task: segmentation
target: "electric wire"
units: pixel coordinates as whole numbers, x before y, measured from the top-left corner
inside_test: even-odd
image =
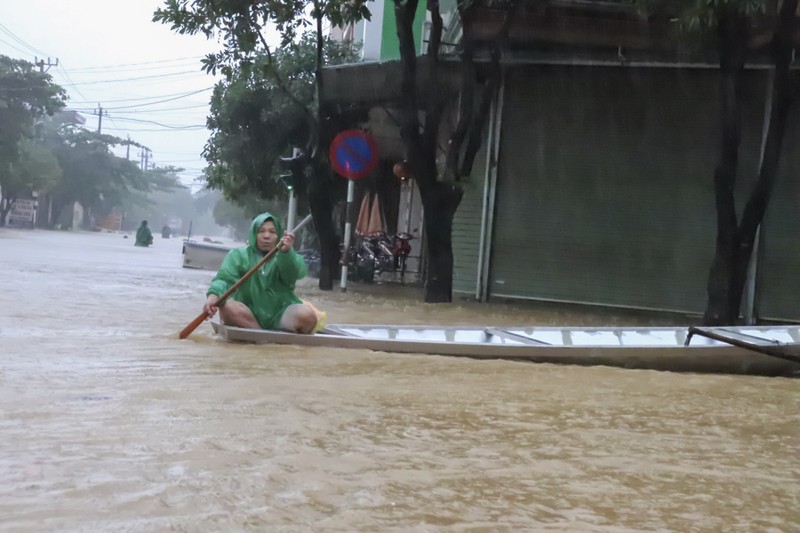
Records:
[[[73,85],[82,85],[80,86],[126,82],[143,80],[168,78],[190,74],[194,75],[198,73],[194,71],[182,71],[173,73],[159,74],[146,76],[142,76],[126,78],[122,78],[106,80],[98,80],[76,83]]]
[[[121,106],[114,109],[124,109],[137,107],[141,105],[152,105],[163,102],[172,101],[208,91],[214,88],[214,86],[210,86],[204,88],[189,92],[175,93],[163,95],[143,97],[108,100],[104,100],[105,103],[129,102],[145,100],[150,100],[154,98],[162,98],[162,100],[146,103],[127,106]],[[85,101],[73,102],[77,104],[93,104],[94,102],[90,100]]]
[[[43,56],[51,56],[51,54],[48,54],[32,46],[17,36],[1,23],[0,24],[0,31],[1,31],[9,36],[14,40],[23,46],[27,48],[37,54]]]
[[[136,72],[154,71],[194,64],[201,58],[196,56],[187,57],[117,65],[89,67],[67,70],[62,62],[58,62],[54,73],[68,82],[62,86],[84,99],[81,101],[69,101],[73,104],[82,104],[93,103],[93,99],[89,98],[79,88],[93,85],[170,78],[174,79],[181,75],[203,73],[198,70],[165,73],[161,72],[142,76],[84,82],[76,82],[69,72],[77,76],[98,71],[109,73]],[[126,132],[130,138],[130,133],[143,132],[187,131],[206,129],[206,125],[190,125],[182,126],[166,124],[150,120],[107,114],[109,110],[135,110],[139,108],[181,99],[212,90],[213,86],[193,91],[148,97],[111,100],[106,100],[107,103],[132,103],[128,105],[102,109],[103,115],[113,125],[103,130]],[[28,55],[31,51],[44,57],[52,56],[32,46],[17,36],[0,22],[0,31],[14,41],[9,43],[6,39],[0,39],[1,43],[22,54]],[[116,121],[157,125],[161,129],[136,129],[131,132],[129,128],[120,128]],[[187,106],[147,110],[148,113],[204,108],[209,104],[198,104]],[[204,167],[189,167],[182,170],[185,178],[196,179],[201,175]],[[197,163],[199,158],[188,160],[165,160],[160,164],[173,163]],[[75,111],[95,113],[95,109],[79,108]],[[150,161],[155,168],[155,158],[151,156]],[[190,153],[180,153],[180,155],[194,155]],[[24,50],[13,43],[18,43]]]
[[[29,52],[21,49],[10,43],[2,39],[0,39],[0,43],[2,43],[11,48],[23,54],[28,55],[29,55]]]
[[[198,62],[203,56],[186,56],[188,57],[160,60],[137,63],[133,63],[113,65],[109,65],[86,67],[72,69],[74,73],[89,73],[100,70],[105,72],[114,71],[128,71],[145,70],[174,67],[179,63],[187,66],[194,62]],[[145,66],[144,68],[138,69],[129,69],[124,67],[133,67],[136,66]],[[161,66],[149,67],[145,65],[163,65]],[[175,63],[175,65],[170,65],[167,63]]]
[[[170,125],[161,123],[154,121],[142,119],[138,119],[122,117],[117,116],[116,119],[123,122],[130,122],[150,124],[156,125],[164,128],[180,130],[181,129],[189,129],[204,128],[206,125],[188,125],[182,126]]]

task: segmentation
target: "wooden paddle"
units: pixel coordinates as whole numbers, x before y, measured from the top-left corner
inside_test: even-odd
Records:
[[[269,252],[252,268],[246,273],[225,292],[217,301],[217,305],[220,305],[229,297],[248,279],[279,251],[279,243]],[[206,309],[199,315],[180,332],[179,339],[186,339],[209,315]],[[312,215],[309,214],[290,232],[295,233],[301,229],[312,220]]]

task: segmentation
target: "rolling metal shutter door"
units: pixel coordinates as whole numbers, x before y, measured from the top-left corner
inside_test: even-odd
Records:
[[[712,177],[718,151],[718,115],[716,73],[709,70],[647,69],[596,67],[542,66],[513,71],[508,80],[502,127],[499,176],[489,283],[490,295],[700,313],[705,309],[707,276],[714,249],[715,215]],[[763,104],[756,103],[745,111],[746,125],[740,162],[743,176],[754,176],[759,148]],[[749,89],[755,94],[763,93],[764,75],[748,72]]]
[[[756,315],[765,318],[780,320],[800,321],[800,107],[795,105],[788,120],[781,163],[776,184],[763,225],[761,235],[763,252],[759,260],[756,305]]]
[[[454,261],[453,274],[453,291],[476,296],[478,272],[483,197],[484,193],[484,177],[486,170],[487,147],[486,139],[476,156],[473,167],[472,178],[464,186],[464,194],[453,220],[452,239]]]

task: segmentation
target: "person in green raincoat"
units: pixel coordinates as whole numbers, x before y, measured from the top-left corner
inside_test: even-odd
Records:
[[[279,220],[268,213],[261,213],[251,223],[248,245],[231,250],[226,256],[207,292],[207,298],[204,308],[210,318],[219,308],[221,321],[226,325],[254,329],[277,329],[300,333],[310,333],[314,331],[320,317],[316,308],[300,299],[294,292],[295,282],[306,275],[307,267],[303,258],[292,249],[296,237],[290,232],[283,232]],[[276,246],[280,250],[253,275],[241,285],[233,295],[218,306],[217,301],[225,292]]]
[[[147,220],[143,220],[139,228],[137,229],[135,241],[134,246],[144,246],[146,247],[152,245],[153,241],[153,237],[151,232],[148,226]]]

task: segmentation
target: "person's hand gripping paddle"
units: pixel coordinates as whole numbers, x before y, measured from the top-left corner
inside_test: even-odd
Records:
[[[280,246],[276,246],[266,254],[260,261],[229,288],[224,294],[220,296],[216,303],[217,306],[221,306],[227,298],[228,298],[248,279],[256,272],[279,251]],[[204,321],[209,317],[209,313],[205,310],[199,315],[180,332],[179,339],[185,339]],[[312,220],[312,215],[308,215],[298,224],[290,231],[295,234]]]

